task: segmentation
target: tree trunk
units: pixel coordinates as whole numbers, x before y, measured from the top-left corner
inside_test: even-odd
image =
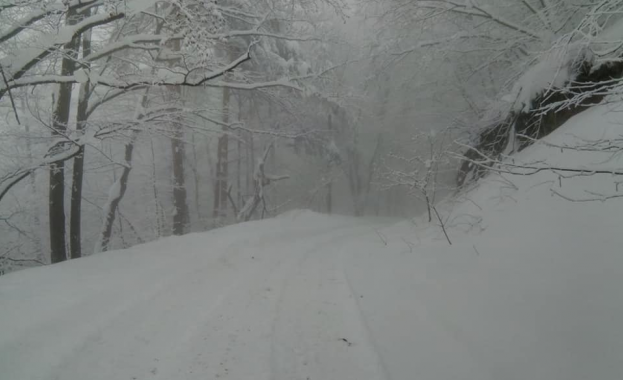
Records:
[[[242,173],[241,169],[242,167],[242,144],[241,139],[242,141],[243,136],[241,132],[238,133],[237,148],[237,155],[236,168],[237,172],[236,174],[237,188],[237,192],[236,199],[239,205],[242,203],[242,177],[241,179]]]
[[[50,166],[49,189],[49,218],[50,240],[50,255],[51,263],[57,263],[67,260],[66,243],[65,208],[64,199],[65,192],[64,179],[64,162],[59,162]],[[53,126],[52,137],[57,136],[65,133],[69,119],[72,91],[72,84],[68,83],[61,83],[59,87],[58,97],[53,114]],[[65,57],[62,61],[61,75],[65,76],[69,76],[73,74],[75,70],[75,63],[76,53],[80,36],[75,36],[71,41],[64,46]],[[66,25],[75,25],[77,16],[75,10],[70,10],[66,16]]]
[[[332,213],[332,194],[333,186],[332,182],[331,173],[332,162],[330,160],[327,166],[327,174],[329,177],[326,186],[326,205],[327,213],[330,214]],[[334,139],[333,128],[331,111],[330,109],[328,116],[328,128],[331,139]]]
[[[196,144],[195,133],[192,133],[191,136],[192,141],[191,141],[193,161],[193,164],[190,166],[193,171],[194,176],[194,201],[196,209],[197,221],[200,222],[203,220],[203,216],[201,212],[200,191],[200,179],[198,167],[197,150]]]
[[[81,146],[79,152],[75,158],[73,163],[72,184],[70,215],[70,256],[72,260],[81,256],[81,212],[84,166],[84,155],[85,147]],[[76,122],[76,130],[80,136],[86,126],[88,106],[90,95],[90,83],[87,82],[80,85]],[[82,57],[88,56],[91,52],[91,32],[89,31],[83,35],[82,46]],[[90,10],[87,10],[86,16],[90,16]]]
[[[328,214],[332,214],[332,182],[328,182],[326,186],[327,193],[326,194],[326,209]]]
[[[154,203],[156,215],[156,231],[157,237],[162,237],[164,234],[164,229],[165,223],[161,205],[159,198],[158,192],[157,181],[157,175],[155,154],[153,142],[153,138],[150,141],[151,146],[152,166],[152,187],[154,198]]]
[[[173,136],[171,139],[173,178],[173,202],[174,210],[172,231],[174,235],[184,235],[189,221],[189,214],[187,202],[187,194],[185,186],[184,166],[185,150],[185,146],[183,142],[183,135],[182,126],[180,123],[172,122]],[[170,86],[169,89],[172,101],[182,102],[182,92],[180,86]],[[180,51],[180,40],[176,40],[172,42],[171,50],[176,51]]]
[[[176,124],[173,138],[171,139],[171,143],[173,167],[173,204],[174,208],[173,223],[173,235],[184,235],[189,219],[187,201],[187,195],[185,186],[184,167],[185,147],[182,138],[183,135],[180,124]]]
[[[212,140],[211,138],[207,138],[205,143],[206,145],[206,152],[208,171],[209,183],[208,181],[209,188],[216,190],[216,179],[215,172],[216,166],[213,161],[210,147]],[[209,209],[206,215],[210,215]],[[214,197],[217,196],[215,192]],[[205,226],[209,228],[208,224]]]
[[[215,189],[214,208],[213,216],[216,222],[225,218],[227,214],[227,200],[228,178],[228,152],[229,148],[228,143],[228,134],[226,130],[225,133],[219,137],[217,152],[216,175]],[[227,88],[223,88],[223,123],[229,123],[230,103],[230,90]]]
[[[34,203],[33,208],[34,208],[33,223],[33,231],[36,231],[36,249],[38,258],[42,261],[46,261],[44,254],[44,238],[42,238],[43,229],[41,227],[41,218],[40,220],[41,209],[39,199],[39,195],[37,191],[36,178],[36,172],[32,171],[29,175],[30,188],[32,199]],[[28,157],[28,163],[31,168],[34,164],[32,145],[32,142],[30,138],[26,138],[26,145]],[[24,127],[26,136],[30,136],[30,124],[25,122]],[[22,95],[21,102],[21,109],[23,113],[26,110],[25,97]]]
[[[245,183],[245,191],[243,196],[250,193],[252,189],[253,178],[252,177],[253,172],[254,148],[254,138],[252,133],[248,133],[247,136],[246,169]]]
[[[356,140],[354,146],[347,151],[348,163],[348,176],[349,186],[353,203],[353,211],[355,216],[361,216],[362,211],[360,197],[361,199],[361,182],[359,168],[359,154],[356,150]]]
[[[72,178],[72,186],[70,212],[70,258],[73,259],[81,257],[81,210],[84,168],[84,146],[81,146],[78,155],[74,158]],[[77,130],[81,130],[84,125],[84,121],[80,124],[80,113],[81,103],[78,106],[79,109],[78,124]]]
[[[103,252],[108,250],[112,233],[112,230],[116,215],[117,208],[127,189],[127,185],[130,172],[132,168],[131,165],[133,154],[134,145],[138,134],[135,132],[132,137],[131,141],[126,144],[124,155],[124,162],[127,164],[123,168],[121,175],[114,183],[109,191],[109,198],[104,207],[104,220],[100,234],[94,250],[95,253]]]
[[[134,146],[136,142],[139,132],[133,132],[129,142],[125,145],[124,158],[124,166],[120,177],[115,180],[109,191],[108,200],[103,209],[104,219],[101,230],[94,249],[94,253],[104,252],[108,250],[112,234],[112,230],[119,204],[125,194],[127,187],[129,175],[132,168],[132,162]],[[143,111],[147,104],[147,98],[149,90],[148,88],[142,97],[139,110]],[[144,114],[137,114],[138,121],[143,118]]]

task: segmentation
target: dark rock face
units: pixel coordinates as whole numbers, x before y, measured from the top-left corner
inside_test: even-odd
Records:
[[[487,174],[487,167],[491,165],[489,161],[498,159],[508,145],[511,129],[515,132],[516,137],[515,144],[511,151],[520,151],[530,145],[536,140],[545,137],[562,125],[572,117],[603,100],[610,85],[614,85],[611,80],[623,78],[623,62],[602,65],[596,69],[588,62],[583,62],[577,69],[577,77],[562,89],[553,89],[542,93],[535,98],[527,111],[517,112],[510,112],[502,122],[486,127],[479,134],[473,146],[465,152],[457,176],[457,184],[458,188],[475,181]]]

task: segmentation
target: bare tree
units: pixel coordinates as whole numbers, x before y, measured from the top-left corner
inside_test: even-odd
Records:
[[[14,7],[3,8],[0,20],[9,20],[0,32],[0,66],[4,75],[0,88],[0,101],[13,104],[12,96],[20,88],[46,96],[52,88],[60,87],[51,113],[40,103],[35,105],[38,123],[53,130],[51,139],[43,140],[30,125],[24,128],[31,141],[50,141],[47,149],[30,149],[32,161],[15,161],[3,166],[0,176],[0,201],[6,196],[16,184],[39,170],[51,169],[50,194],[50,222],[53,263],[68,258],[66,238],[68,234],[71,259],[83,256],[82,242],[97,235],[96,251],[107,250],[117,227],[139,237],[132,224],[120,211],[128,187],[140,136],[161,134],[171,138],[173,179],[174,232],[180,234],[186,231],[188,223],[184,171],[184,137],[189,129],[198,135],[218,132],[224,140],[236,135],[241,149],[248,149],[247,161],[252,161],[255,154],[253,135],[264,132],[295,136],[287,131],[270,132],[270,123],[255,130],[246,126],[231,111],[230,94],[250,93],[265,100],[261,107],[283,108],[294,93],[299,100],[323,87],[307,86],[328,80],[332,65],[312,67],[304,62],[304,50],[298,44],[309,46],[323,41],[305,19],[314,11],[307,2],[295,3],[285,13],[265,2],[227,5],[195,1],[94,0],[35,2],[16,2]],[[121,175],[116,178],[105,202],[89,199],[102,181],[89,185],[90,170],[101,170],[107,166],[121,168]],[[69,235],[66,230],[64,162],[73,160]],[[83,211],[84,206],[102,209],[103,223],[99,233],[82,232],[87,224],[82,220],[93,215]],[[201,105],[184,103],[182,87],[195,88],[208,99]],[[170,202],[157,193],[161,191],[154,186],[159,235],[164,234],[162,203]],[[265,175],[259,183],[250,167],[247,178],[253,178],[248,187],[256,190],[277,179]],[[213,90],[225,92],[220,112],[215,112]],[[127,105],[136,103],[135,97],[150,90],[148,100],[133,109]],[[80,86],[77,102],[71,99],[73,84]],[[159,98],[157,88],[172,92],[168,99]],[[13,105],[15,119],[19,118],[24,111]],[[210,120],[207,127],[199,127],[197,120]],[[227,172],[224,176],[225,190],[229,181]],[[226,196],[219,201],[225,208]],[[283,128],[295,128],[285,123]]]
[[[70,258],[74,259],[82,256],[81,243],[82,245],[81,223],[82,195],[84,171],[84,159],[85,149],[82,145],[73,162],[70,217]],[[88,81],[81,84],[79,90],[76,121],[76,131],[80,134],[84,132],[88,118],[89,100],[93,90]],[[85,57],[91,54],[91,31],[89,30],[82,35],[82,56]],[[91,12],[90,8],[85,12],[85,17],[89,17]]]
[[[51,262],[54,263],[63,261],[67,259],[66,245],[65,202],[65,187],[64,162],[60,161],[51,165],[50,169],[49,196],[49,216],[50,236]],[[70,111],[72,92],[72,83],[61,83],[59,86],[58,96],[53,117],[52,135],[54,136],[66,134]],[[67,56],[62,59],[61,76],[71,76],[75,72],[77,52],[79,46],[80,34],[76,34],[63,46],[63,54]],[[66,25],[69,27],[76,25],[78,21],[78,12],[74,9],[70,9],[66,15]]]
[[[270,175],[265,172],[266,159],[273,148],[272,142],[264,151],[264,153],[258,161],[253,175],[254,191],[252,196],[247,199],[245,203],[237,214],[237,221],[249,221],[261,203],[263,205],[262,214],[262,218],[266,211],[265,188],[272,183],[289,178],[289,175]]]

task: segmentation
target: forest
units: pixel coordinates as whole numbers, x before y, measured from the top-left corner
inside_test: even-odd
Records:
[[[489,172],[527,175],[547,170],[563,175],[609,175],[620,176],[621,170],[607,166],[587,172],[580,167],[540,163],[518,164],[506,160],[590,106],[620,102],[623,67],[623,1],[610,0],[133,0],[1,0],[0,13],[0,273],[61,262],[105,251],[122,249],[164,237],[206,231],[228,225],[275,216],[289,210],[308,209],[329,214],[407,218],[423,213],[430,224],[443,228],[453,220],[436,208],[437,201],[460,193]],[[623,148],[623,139],[596,138],[572,149],[619,153]],[[570,201],[601,201],[622,197],[617,185],[611,192],[586,194]]]
[[[0,380],[623,380],[623,233],[623,0],[0,0]]]

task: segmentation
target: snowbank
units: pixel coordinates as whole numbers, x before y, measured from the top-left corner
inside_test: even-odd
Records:
[[[623,30],[623,20],[617,20],[595,35],[583,34],[577,34],[565,35],[556,40],[549,49],[539,54],[529,64],[529,68],[522,73],[514,84],[510,92],[494,103],[492,112],[503,112],[509,107],[516,112],[527,112],[531,110],[534,101],[541,95],[552,90],[558,90],[569,86],[578,76],[586,64],[592,72],[597,71],[605,65],[615,63],[620,63],[623,48],[620,42],[620,37]],[[610,79],[611,78],[600,78],[597,82]],[[619,88],[616,92],[610,89],[611,92],[620,93]]]
[[[420,219],[393,225],[383,221],[321,215],[299,209],[270,220],[246,223],[204,233],[165,239],[126,250],[100,254],[52,266],[25,270],[0,277],[0,378],[13,379],[109,380],[114,379],[317,379],[528,380],[623,379],[623,235],[621,231],[623,197],[603,202],[571,202],[560,197],[579,198],[599,193],[616,194],[616,176],[597,175],[560,179],[555,173],[543,172],[530,176],[493,175],[480,182],[476,188],[439,206],[453,244],[448,244],[440,228]],[[622,157],[560,148],[590,139],[620,140],[623,113],[600,106],[577,116],[542,142],[529,147],[513,158],[518,162],[561,165],[586,168],[621,167]]]
[[[612,199],[606,202],[572,202],[555,195],[552,190],[568,197],[582,199],[594,193],[614,194],[619,177],[596,175],[559,180],[556,174],[543,172],[532,176],[491,175],[459,200],[449,200],[439,211],[447,220],[452,246],[447,243],[440,228],[432,229],[420,219],[381,231],[389,244],[379,253],[364,251],[353,254],[349,273],[355,286],[366,296],[360,301],[389,367],[393,369],[392,378],[451,379],[623,379],[623,267],[623,235],[621,231],[623,199]],[[623,113],[599,106],[579,115],[545,139],[550,144],[575,146],[588,140],[622,138]],[[575,151],[548,146],[542,141],[514,157],[515,162],[540,163],[586,168],[623,167],[623,158],[619,155]]]

